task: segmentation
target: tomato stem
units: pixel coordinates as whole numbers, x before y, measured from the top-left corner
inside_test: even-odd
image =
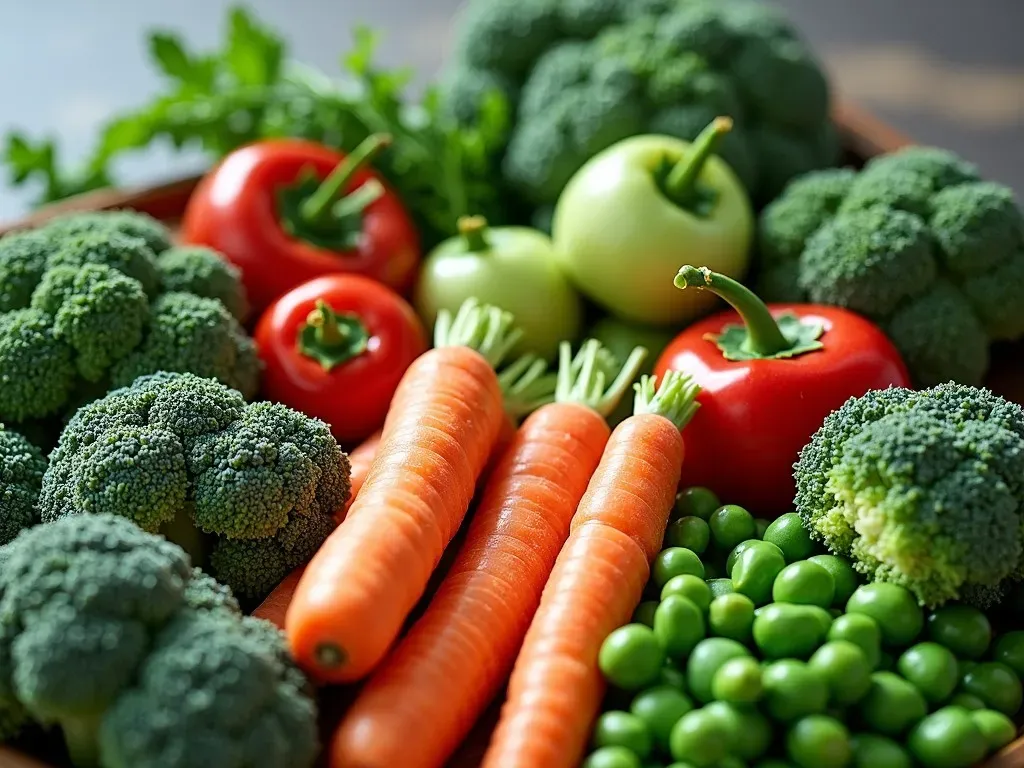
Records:
[[[330,217],[339,217],[361,212],[367,206],[382,195],[384,190],[378,181],[369,191],[363,192],[368,184],[352,193],[350,204],[346,205],[346,199],[343,195],[355,175],[382,150],[391,144],[392,138],[387,134],[373,134],[368,137],[341,161],[315,191],[300,206],[300,217],[308,224],[320,223]]]
[[[297,346],[299,353],[320,363],[327,372],[361,354],[367,349],[370,335],[366,327],[356,315],[336,312],[322,300],[317,300],[315,309],[310,312],[305,322],[299,329]]]
[[[710,291],[729,303],[741,317],[745,326],[746,336],[744,347],[759,356],[770,357],[791,348],[793,344],[783,333],[765,304],[754,293],[737,281],[704,267],[699,268],[685,264],[679,271],[674,280],[674,285],[680,289],[695,288]]]
[[[674,201],[682,204],[694,199],[696,192],[696,183],[708,160],[716,151],[723,137],[732,129],[733,121],[728,117],[718,117],[703,130],[691,144],[686,155],[673,166],[664,179],[663,184],[664,191]]]
[[[487,237],[488,221],[482,216],[464,216],[459,219],[457,225],[459,233],[463,239],[467,250],[471,252],[479,253],[487,250],[491,247]]]

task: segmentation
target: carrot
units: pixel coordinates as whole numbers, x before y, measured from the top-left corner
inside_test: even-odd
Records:
[[[684,451],[680,432],[697,408],[693,400],[698,388],[676,372],[666,374],[656,394],[649,376],[638,385],[634,415],[622,422],[612,434],[571,523],[569,537],[557,559],[511,675],[506,701],[481,768],[572,768],[580,763],[591,725],[599,709],[605,687],[596,662],[601,644],[610,632],[629,621],[648,579],[650,564],[659,547],[675,497]]]
[[[344,523],[329,536],[303,573],[286,614],[285,629],[293,657],[313,678],[325,682],[352,682],[365,676],[384,656],[425,587],[444,550],[462,522],[481,473],[499,433],[504,413],[501,387],[494,369],[520,337],[509,314],[468,300],[453,319],[445,312],[437,318],[435,347],[416,360],[405,373],[394,398],[397,409],[389,413],[375,459]]]
[[[382,431],[378,430],[349,453],[350,471],[350,483],[351,489],[348,501],[336,514],[339,524],[343,521],[354,500],[362,487],[380,445],[382,435]]]
[[[555,399],[528,417],[494,467],[459,554],[423,616],[370,678],[334,735],[329,764],[338,768],[441,768],[506,679],[554,563],[568,535],[570,522],[604,449],[610,430],[605,420],[635,376],[645,353],[639,349],[605,392],[603,371],[597,368],[597,341],[586,342],[574,365],[567,344],[563,348]]]

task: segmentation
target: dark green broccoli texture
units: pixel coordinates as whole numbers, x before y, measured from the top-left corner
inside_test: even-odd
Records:
[[[0,546],[14,539],[21,530],[38,522],[37,504],[43,477],[48,463],[41,450],[20,434],[7,428],[0,424]]]
[[[160,532],[179,543],[246,602],[260,601],[290,571],[308,560],[335,526],[333,514],[349,498],[349,463],[325,423],[273,402],[247,403],[240,393],[212,379],[177,373],[160,373],[143,377],[78,410],[64,429],[43,480],[38,509],[44,523],[79,514],[114,514],[129,518],[146,531]]]
[[[571,176],[595,153],[630,135],[655,132],[691,140],[717,116],[732,116],[735,126],[720,151],[757,202],[768,202],[794,176],[833,164],[840,154],[836,131],[829,117],[830,94],[827,80],[812,53],[778,10],[751,0],[471,0],[458,24],[453,61],[443,79],[443,94],[449,109],[460,120],[472,123],[488,93],[501,92],[509,101],[515,116],[504,151],[503,174],[509,187],[534,206],[552,205]]]
[[[958,598],[985,607],[998,603],[1012,584],[1024,577],[1024,409],[985,390],[952,382],[921,391],[898,388],[874,391],[849,401],[828,417],[800,455],[794,471],[797,484],[796,507],[812,537],[824,543],[834,553],[851,557],[856,569],[872,579],[899,583],[912,591],[924,605],[936,606]]]
[[[979,386],[989,366],[989,347],[992,342],[1019,339],[1024,330],[1024,217],[1009,187],[981,180],[976,169],[948,151],[914,146],[871,160],[861,172],[843,169],[816,171],[790,182],[783,195],[764,209],[759,221],[760,293],[768,301],[810,301],[849,308],[876,321],[900,350],[918,387],[953,381]]]
[[[259,363],[254,344],[239,323],[248,311],[238,271],[212,250],[170,248],[170,234],[161,224],[143,214],[114,212],[70,215],[36,230],[11,234],[0,239],[0,419],[14,425],[34,420],[59,419],[70,414],[87,394],[93,396],[158,371],[181,371],[216,378],[252,399],[258,390]]]
[[[28,720],[60,728],[74,766],[84,768],[194,768],[205,765],[227,768],[305,768],[314,762],[318,749],[316,705],[307,681],[289,659],[283,635],[266,621],[243,616],[231,593],[192,565],[181,547],[142,530],[121,516],[80,515],[31,528],[4,548],[0,560],[0,736],[11,735]]]

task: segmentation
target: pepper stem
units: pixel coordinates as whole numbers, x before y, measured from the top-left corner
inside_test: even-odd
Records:
[[[458,230],[468,251],[478,253],[488,250],[490,246],[487,236],[488,222],[483,216],[464,216],[459,219],[457,223]]]
[[[665,374],[657,385],[653,376],[645,376],[635,385],[634,414],[656,414],[665,417],[682,431],[701,406],[695,400],[701,389],[688,375],[670,369]]]
[[[746,340],[743,347],[759,356],[770,357],[792,347],[792,342],[785,337],[766,306],[754,293],[737,281],[704,267],[699,268],[685,264],[679,271],[674,280],[674,285],[679,289],[693,288],[710,291],[729,303],[739,314],[746,328]]]
[[[707,161],[716,151],[722,138],[732,129],[733,121],[728,117],[716,117],[697,137],[692,143],[686,156],[677,162],[665,178],[664,183],[665,192],[676,201],[689,200],[693,195],[695,185]]]
[[[336,367],[361,354],[367,349],[370,335],[362,321],[356,316],[351,314],[337,313],[323,300],[317,300],[315,309],[310,312],[305,322],[299,329],[297,345],[300,354],[318,361],[326,372]]]
[[[389,134],[373,134],[368,137],[341,161],[310,197],[303,202],[300,208],[300,218],[308,224],[318,223],[334,213],[335,204],[343,201],[343,194],[357,172],[369,162],[383,149],[391,145],[392,139]],[[383,187],[377,183],[374,195],[369,192],[364,193],[353,202],[360,206],[343,212],[347,214],[360,212],[383,193]]]

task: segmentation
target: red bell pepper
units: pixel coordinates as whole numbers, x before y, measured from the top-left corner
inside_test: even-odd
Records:
[[[260,142],[243,147],[225,157],[200,183],[188,202],[182,221],[182,237],[185,242],[208,246],[222,253],[240,268],[249,300],[258,312],[285,292],[309,280],[330,273],[354,273],[377,279],[402,294],[408,291],[414,281],[421,254],[415,225],[397,197],[365,164],[391,141],[386,135],[372,135],[347,157],[324,146],[306,141],[286,139]]]
[[[656,377],[671,369],[689,373],[702,390],[697,399],[701,406],[684,433],[687,450],[682,476],[683,485],[708,487],[726,501],[744,506],[762,517],[772,518],[791,509],[795,492],[792,467],[800,451],[828,415],[848,399],[878,388],[911,386],[908,372],[897,350],[880,329],[861,316],[840,308],[807,304],[765,306],[750,290],[732,279],[703,268],[684,266],[675,279],[676,287],[710,290],[735,307],[687,327],[665,350],[654,367]]]
[[[358,275],[330,275],[313,280],[286,293],[270,306],[260,319],[254,335],[264,365],[263,394],[272,401],[281,402],[329,424],[337,440],[346,445],[361,441],[383,425],[393,394],[408,366],[427,349],[426,331],[411,306],[399,295],[379,282]]]

